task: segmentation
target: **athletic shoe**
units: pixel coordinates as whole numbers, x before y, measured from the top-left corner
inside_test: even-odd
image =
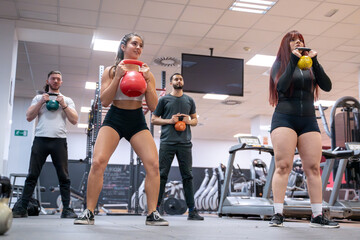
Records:
[[[89,225],[94,225],[94,215],[89,209],[85,209],[77,218],[77,219],[74,220],[74,224]]]
[[[284,216],[278,213],[276,214],[274,214],[271,219],[269,223],[269,226],[272,227],[283,227],[284,217]]]
[[[72,208],[64,208],[62,211],[61,218],[75,218],[79,217],[77,215]]]
[[[311,216],[310,226],[316,228],[339,228],[340,226],[339,224],[333,221],[328,220],[324,215],[318,215],[318,216],[314,218],[315,217]]]
[[[162,218],[158,211],[155,211],[146,217],[146,225],[157,226],[167,226],[170,224],[166,220]]]
[[[194,207],[193,211],[192,211],[188,213],[188,217],[187,220],[204,220],[204,217],[200,216],[198,213],[197,209],[195,208]]]
[[[28,217],[28,214],[27,209],[23,208],[25,207],[19,206],[17,206],[12,209],[13,218],[24,218]]]

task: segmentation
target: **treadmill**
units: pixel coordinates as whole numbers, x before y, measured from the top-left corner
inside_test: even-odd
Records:
[[[241,136],[239,139],[240,144],[235,145],[230,148],[229,153],[230,153],[228,161],[220,198],[218,212],[218,217],[227,216],[239,216],[248,217],[252,216],[264,219],[270,218],[274,213],[273,206],[273,202],[271,198],[271,190],[272,178],[275,170],[274,153],[272,146],[265,145],[261,145],[260,140],[254,136]],[[238,151],[243,151],[246,150],[258,151],[260,153],[265,152],[271,154],[271,161],[268,172],[264,189],[263,196],[261,197],[242,196],[234,192],[230,192],[230,183],[235,156]],[[310,218],[312,213],[311,209],[310,200],[306,198],[285,198],[284,205],[284,214],[286,217],[305,218],[303,217]],[[323,210],[324,214],[328,214],[329,210],[326,202],[323,202]]]

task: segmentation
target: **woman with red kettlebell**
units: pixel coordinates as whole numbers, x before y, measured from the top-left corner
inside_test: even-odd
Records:
[[[289,175],[292,168],[294,154],[297,146],[307,180],[308,191],[310,198],[312,213],[310,227],[338,228],[340,224],[330,221],[322,215],[322,184],[320,174],[320,163],[322,155],[322,149],[321,136],[315,115],[314,100],[318,98],[318,91],[319,87],[323,90],[329,92],[332,87],[331,81],[324,71],[317,59],[317,52],[306,48],[303,36],[297,31],[291,31],[283,37],[276,59],[271,69],[270,80],[270,95],[269,100],[271,105],[276,107],[272,118],[271,129],[271,138],[274,150],[275,160],[275,171],[272,182],[273,197],[274,203],[274,214],[269,224],[271,227],[279,227],[283,226],[284,216],[283,217],[284,199]],[[305,64],[299,64],[302,55],[306,55],[312,59],[312,66],[301,67]]]
[[[148,107],[153,112],[157,106],[158,100],[155,85],[155,79],[147,64],[143,63],[138,66],[138,60],[143,50],[143,41],[142,37],[135,33],[129,33],[122,38],[119,47],[114,65],[107,67],[102,75],[100,97],[102,105],[106,107],[112,104],[103,122],[95,143],[93,161],[88,179],[87,188],[87,209],[75,220],[74,224],[94,225],[94,212],[103,184],[103,175],[110,158],[122,137],[129,141],[136,154],[140,157],[144,165],[146,171],[145,188],[147,199],[147,206],[149,215],[146,218],[146,225],[163,226],[168,226],[168,222],[162,218],[156,210],[157,199],[159,192],[160,181],[158,155],[155,143],[146,123],[142,108],[142,101],[144,96]],[[125,86],[120,87],[124,77],[128,72],[131,77],[127,79]],[[133,94],[134,90],[138,91],[140,89],[141,94]],[[146,81],[146,88],[142,89],[144,85],[141,81]],[[133,71],[139,72],[142,74],[134,74]]]

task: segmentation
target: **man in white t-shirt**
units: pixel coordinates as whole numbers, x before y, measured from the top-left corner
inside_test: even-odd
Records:
[[[35,131],[35,136],[32,147],[28,174],[25,183],[21,198],[13,208],[13,218],[28,217],[27,208],[43,166],[49,154],[51,155],[52,161],[56,169],[60,187],[60,191],[63,207],[61,218],[76,218],[77,216],[69,206],[70,202],[70,180],[68,172],[68,154],[66,136],[66,118],[71,123],[75,125],[78,120],[78,115],[74,103],[72,99],[61,94],[59,90],[62,84],[62,74],[58,71],[51,71],[48,76],[44,90],[46,91],[41,95],[36,95],[33,99],[31,104],[26,113],[26,117],[29,122],[37,118],[37,123]]]

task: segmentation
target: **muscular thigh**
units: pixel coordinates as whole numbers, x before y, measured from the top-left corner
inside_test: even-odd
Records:
[[[130,140],[130,142],[133,148],[136,153],[141,159],[145,165],[149,163],[154,163],[154,162],[158,163],[158,155],[156,146],[153,138],[149,130],[142,130],[134,135]]]
[[[298,150],[304,166],[305,168],[307,165],[320,164],[321,157],[322,153],[322,147],[321,136],[319,132],[308,132],[299,136],[298,145]]]
[[[94,162],[101,164],[107,164],[111,156],[115,150],[120,140],[120,137],[118,133],[112,128],[108,126],[105,126],[101,127],[99,132],[97,136],[96,142],[94,148]]]
[[[297,136],[296,132],[292,129],[285,127],[278,127],[272,131],[271,136],[272,144],[274,149],[275,159],[277,161],[284,161],[289,162],[291,163],[294,155],[297,143]]]

